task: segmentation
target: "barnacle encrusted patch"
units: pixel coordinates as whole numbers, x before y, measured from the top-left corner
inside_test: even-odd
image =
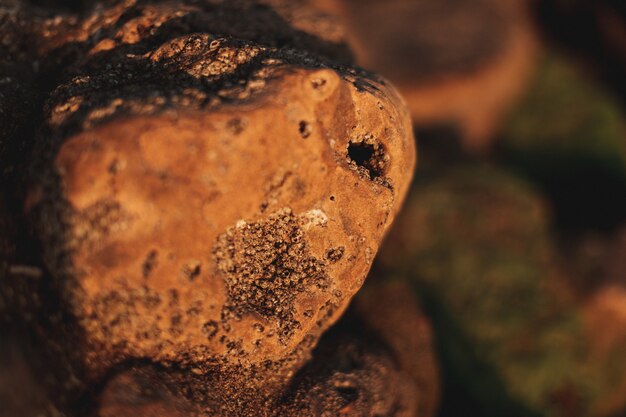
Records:
[[[217,267],[222,274],[226,283],[228,292],[228,300],[223,309],[224,320],[228,320],[249,312],[254,312],[266,318],[277,320],[279,328],[279,338],[285,342],[300,325],[294,314],[294,302],[297,295],[302,292],[315,289],[323,291],[328,287],[330,279],[326,272],[326,263],[310,255],[304,232],[301,226],[302,219],[292,213],[290,209],[282,209],[259,221],[249,223],[241,221],[229,229],[219,237],[213,251]]]

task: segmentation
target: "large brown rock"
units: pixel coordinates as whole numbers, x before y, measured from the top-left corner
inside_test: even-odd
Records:
[[[66,404],[113,369],[140,359],[209,378],[221,389],[231,383],[233,388],[216,395],[217,403],[249,394],[262,401],[304,363],[320,334],[338,319],[365,278],[381,240],[404,198],[416,158],[409,119],[399,96],[383,79],[336,64],[346,48],[314,30],[325,27],[317,14],[292,11],[282,2],[260,5],[255,2],[123,2],[99,3],[86,17],[69,16],[44,22],[43,50],[53,51],[45,65],[59,68],[59,84],[47,102],[43,127],[35,142],[31,184],[23,205],[42,247],[46,274],[35,292],[43,307],[37,330],[54,363],[59,402]]]

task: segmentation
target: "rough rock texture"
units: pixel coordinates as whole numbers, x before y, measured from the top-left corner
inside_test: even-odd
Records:
[[[313,353],[313,360],[297,374],[281,396],[261,409],[246,404],[250,415],[293,416],[408,416],[433,416],[432,405],[436,403],[437,377],[435,372],[429,324],[419,311],[407,285],[393,283],[370,288],[378,295],[374,298],[370,295],[357,297],[356,305],[322,338]],[[195,397],[192,402],[183,391],[190,379],[151,367],[142,366],[115,376],[104,386],[95,415],[104,417],[123,415],[148,416],[157,413],[164,416],[214,415],[206,398]],[[405,319],[398,329],[395,319],[400,316]],[[232,415],[232,409],[218,415]],[[384,311],[388,316],[379,316]]]
[[[371,0],[323,0],[323,7],[338,14],[346,27],[348,41],[355,51],[359,64],[377,71],[392,81],[400,90],[407,102],[414,120],[418,125],[451,124],[458,127],[465,139],[465,146],[474,150],[486,147],[492,140],[502,118],[524,89],[534,65],[537,42],[529,11],[529,2],[522,0],[393,0],[384,2]]]
[[[40,25],[42,51],[49,52],[43,64],[51,74],[48,84],[58,84],[46,104],[43,126],[36,139],[30,169],[32,181],[22,204],[43,249],[45,276],[25,292],[34,293],[40,307],[37,332],[52,357],[59,405],[76,408],[77,394],[99,382],[111,369],[142,360],[196,375],[200,382],[190,395],[199,395],[211,382],[216,389],[211,402],[214,411],[227,402],[242,411],[254,401],[263,402],[307,359],[316,340],[340,315],[363,282],[383,236],[405,196],[416,156],[409,119],[397,94],[384,80],[336,64],[345,59],[345,47],[335,42],[341,31],[312,32],[329,26],[318,14],[293,7],[287,2],[147,2],[125,1],[100,3],[83,16],[73,15],[46,20]]]

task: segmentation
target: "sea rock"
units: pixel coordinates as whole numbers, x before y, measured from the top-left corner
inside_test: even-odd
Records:
[[[204,375],[216,375],[239,392],[254,392],[271,373],[279,384],[304,363],[319,336],[338,319],[364,281],[381,240],[404,199],[416,160],[410,119],[399,96],[387,82],[371,74],[338,63],[344,47],[311,32],[318,24],[299,22],[312,14],[295,13],[293,27],[286,19],[290,9],[256,2],[124,2],[98,3],[84,16],[62,16],[46,26],[47,68],[58,67],[58,83],[45,105],[44,124],[34,142],[30,184],[22,205],[43,251],[45,274],[35,292],[43,305],[37,327],[45,349],[51,352],[59,403],[75,401],[77,394],[101,380],[111,369],[139,359]],[[227,379],[233,373],[259,377]],[[277,386],[268,382],[265,388],[270,391]]]

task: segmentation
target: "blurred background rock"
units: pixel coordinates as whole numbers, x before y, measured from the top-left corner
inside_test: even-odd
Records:
[[[416,124],[453,124],[462,134],[462,140],[467,149],[482,150],[488,146],[502,119],[528,82],[536,56],[537,41],[528,0],[390,0],[386,1],[366,0],[322,0],[323,7],[339,15],[346,27],[348,40],[360,64],[389,78],[403,94]]]
[[[432,322],[442,378],[441,416],[626,416],[626,243],[626,128],[624,114],[624,6],[618,2],[548,1],[526,2],[526,10],[516,2],[478,2],[471,12],[467,1],[396,1],[391,2],[404,12],[400,19],[387,19],[393,9],[378,1],[372,9],[370,36],[412,37],[403,44],[406,57],[390,48],[382,52],[367,50],[360,57],[398,85],[413,112],[420,155],[413,188],[402,215],[390,233],[374,268],[373,281],[383,276],[411,282]],[[496,60],[471,64],[471,55],[461,55],[459,44],[468,50],[485,51],[485,40],[469,34],[490,27],[503,57],[512,55],[511,27],[521,27],[525,58],[511,63],[507,75],[495,76]],[[421,101],[417,86],[430,90],[443,103],[436,117],[425,118],[414,109],[413,100]],[[452,51],[459,63],[454,77],[451,67],[428,74],[423,69]],[[369,3],[345,0],[343,12],[353,23]],[[461,78],[468,86],[468,107],[456,107],[460,89],[448,96],[449,86],[458,86]],[[497,112],[485,111],[484,97],[497,97]],[[423,17],[437,9],[422,26],[411,11]],[[434,109],[427,94],[419,104]],[[463,8],[469,25],[461,28]],[[500,27],[502,21],[526,23]],[[406,64],[401,78],[398,68]],[[483,111],[490,117],[477,117]]]

